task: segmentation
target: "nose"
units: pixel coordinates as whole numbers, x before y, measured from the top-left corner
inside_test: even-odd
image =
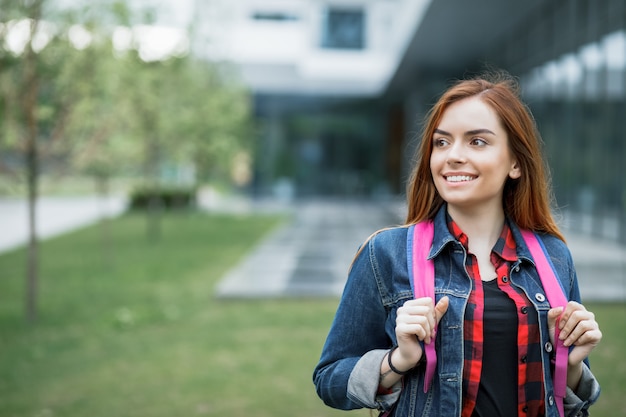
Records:
[[[453,164],[464,163],[466,160],[466,158],[461,141],[455,141],[449,146],[446,160],[448,164]]]

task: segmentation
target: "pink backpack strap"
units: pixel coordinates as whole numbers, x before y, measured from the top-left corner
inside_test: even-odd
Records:
[[[435,290],[434,262],[428,259],[434,235],[434,226],[432,221],[424,221],[412,226],[407,235],[407,258],[413,293],[415,298],[430,297],[435,301]],[[546,250],[541,242],[532,231],[522,229],[521,233],[534,261],[548,301],[553,308],[559,306],[565,307],[568,301],[560,284]],[[558,325],[555,329],[556,357],[554,379],[553,383],[557,406],[560,415],[565,417],[563,402],[566,392],[568,348],[559,339]],[[428,391],[435,373],[437,361],[435,347],[435,338],[428,344],[424,344],[426,359],[426,366],[424,392]]]
[[[407,259],[409,263],[409,273],[412,278],[410,280],[413,292],[415,298],[430,297],[435,302],[435,293],[434,289],[435,283],[434,262],[428,259],[434,235],[434,227],[432,221],[425,221],[412,226],[407,235]],[[426,368],[424,388],[424,392],[427,392],[434,376],[437,363],[437,359],[435,349],[435,340],[433,337],[430,344],[424,343],[424,353],[426,356]]]
[[[540,279],[548,300],[551,307],[565,307],[568,301],[560,284],[546,250],[542,243],[532,231],[521,229],[522,235],[535,263]],[[557,407],[561,416],[565,416],[564,411],[563,401],[566,395],[566,389],[568,358],[569,351],[567,347],[563,345],[563,341],[559,340],[559,330],[558,325],[555,328],[556,359],[553,382]]]

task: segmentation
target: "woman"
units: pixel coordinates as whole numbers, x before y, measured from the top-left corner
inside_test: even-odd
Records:
[[[367,407],[398,416],[559,416],[554,397],[551,364],[555,326],[559,325],[561,339],[569,349],[565,415],[584,416],[599,394],[599,386],[587,365],[586,358],[603,337],[593,315],[581,305],[578,284],[571,256],[550,211],[550,189],[540,152],[540,139],[528,110],[519,99],[515,81],[498,75],[491,82],[486,77],[458,82],[443,94],[428,115],[409,186],[407,226],[378,231],[362,246],[353,263],[343,295],[314,376],[317,392],[327,405],[344,410]],[[429,219],[434,221],[434,237],[430,254],[435,264],[435,298],[414,298],[409,281],[406,244],[408,225]],[[525,242],[520,235],[520,228],[535,230],[547,251],[569,302],[565,308],[550,308]],[[424,344],[435,338],[438,359],[436,374],[426,394],[424,390]]]

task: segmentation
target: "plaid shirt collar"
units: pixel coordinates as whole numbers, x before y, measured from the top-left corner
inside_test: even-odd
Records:
[[[517,251],[516,253],[517,246],[512,232],[507,220],[505,220],[500,236],[493,247],[492,252],[498,255],[503,260],[507,262],[514,262],[518,260]],[[467,236],[454,221],[449,214],[446,214],[447,218],[447,222],[449,230],[453,237],[461,243],[467,252],[469,252],[469,241]]]

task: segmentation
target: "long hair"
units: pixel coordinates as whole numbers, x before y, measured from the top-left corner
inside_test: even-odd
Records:
[[[499,117],[507,133],[509,147],[521,171],[521,177],[517,179],[508,178],[505,184],[503,195],[503,207],[505,215],[511,219],[520,227],[554,235],[565,240],[555,221],[551,210],[553,199],[549,170],[542,157],[542,141],[530,111],[519,97],[519,88],[516,80],[506,74],[498,73],[473,79],[458,81],[443,94],[429,112],[422,131],[421,142],[416,151],[415,166],[411,173],[407,187],[407,199],[408,205],[407,224],[414,224],[427,219],[432,219],[444,202],[436,190],[430,169],[430,158],[433,148],[433,135],[441,120],[443,114],[450,105],[466,98],[477,96],[494,110]]]

